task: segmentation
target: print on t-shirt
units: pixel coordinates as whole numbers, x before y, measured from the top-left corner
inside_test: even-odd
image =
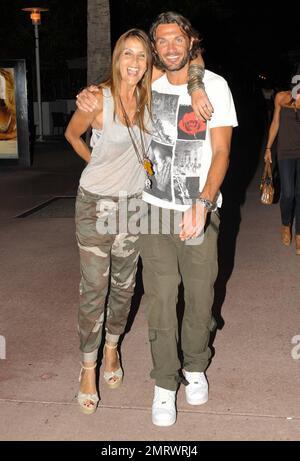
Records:
[[[199,196],[199,181],[201,166],[201,160],[203,153],[203,141],[177,141],[175,148],[174,163],[173,170],[175,202],[181,204],[190,204],[192,200]]]
[[[171,177],[172,159],[172,146],[166,145],[152,141],[149,151],[149,158],[153,166],[154,175],[151,177],[152,185],[151,189],[147,191],[149,193],[163,200],[172,201]]]
[[[149,157],[153,165],[154,175],[151,177],[152,185],[151,189],[146,192],[163,200],[179,204],[191,204],[193,199],[197,198],[199,194],[201,162],[201,158],[203,154],[203,147],[206,136],[206,122],[196,119],[191,105],[179,105],[179,95],[160,93],[156,91],[152,91],[152,102],[153,136],[149,153]]]
[[[154,139],[161,142],[165,144],[172,144],[175,142],[177,133],[177,126],[176,128],[177,120],[176,118],[177,114],[177,108],[179,96],[170,94],[163,94],[152,90],[152,113],[153,131],[153,135]]]
[[[193,110],[190,105],[180,105],[178,113],[178,134],[177,138],[183,140],[205,140],[206,136],[206,122],[202,120],[197,119]]]

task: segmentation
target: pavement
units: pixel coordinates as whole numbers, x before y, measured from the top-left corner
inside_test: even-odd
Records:
[[[151,422],[151,408],[154,384],[149,375],[151,364],[145,309],[141,302],[142,286],[140,270],[130,321],[121,349],[125,383],[117,390],[105,388],[100,367],[99,382],[101,401],[97,411],[92,417],[79,413],[75,397],[78,389],[79,354],[76,324],[78,300],[79,262],[74,233],[74,221],[69,212],[65,215],[30,213],[33,209],[56,197],[74,197],[83,165],[63,139],[56,137],[35,145],[33,165],[29,168],[0,165],[0,239],[1,243],[0,312],[0,440],[13,441],[76,441],[215,441],[300,440],[300,399],[299,388],[300,358],[300,257],[296,256],[294,244],[287,248],[282,245],[279,238],[280,220],[279,205],[264,206],[260,203],[258,190],[262,166],[257,145],[247,138],[241,128],[234,142],[230,168],[224,184],[224,203],[219,245],[219,272],[213,309],[218,327],[211,339],[213,358],[207,372],[210,389],[209,402],[194,408],[185,402],[183,386],[179,389],[177,401],[178,415],[176,425],[166,428],[154,427]]]

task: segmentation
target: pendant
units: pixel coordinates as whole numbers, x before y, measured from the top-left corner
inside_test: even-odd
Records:
[[[152,182],[147,176],[147,179],[145,181],[145,188],[149,190],[149,188],[150,190],[152,186]]]
[[[143,164],[144,168],[149,176],[152,176],[154,174],[152,165],[151,161],[147,158],[145,158],[143,162]]]

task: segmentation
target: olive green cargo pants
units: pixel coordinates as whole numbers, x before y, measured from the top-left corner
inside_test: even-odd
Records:
[[[182,367],[178,357],[178,323],[176,307],[178,296],[178,287],[182,279],[184,287],[185,309],[182,322],[181,341],[183,356],[183,367],[186,371],[195,372],[201,372],[205,370],[209,362],[211,352],[208,346],[212,318],[211,311],[214,295],[214,284],[218,273],[217,254],[217,243],[219,224],[219,213],[209,213],[203,241],[200,245],[189,245],[179,239],[178,232],[174,232],[174,228],[167,234],[163,233],[164,224],[162,221],[160,208],[160,233],[156,235],[141,235],[139,240],[143,267],[144,300],[148,313],[148,319],[149,337],[153,363],[151,377],[155,379],[156,385],[171,390],[176,390],[180,379],[178,371]],[[174,211],[170,210],[170,220],[174,223]]]

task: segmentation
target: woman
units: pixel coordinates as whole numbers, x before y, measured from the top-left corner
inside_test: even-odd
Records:
[[[96,388],[95,370],[98,352],[102,337],[102,328],[104,321],[106,296],[110,285],[105,325],[106,339],[104,350],[105,364],[104,379],[109,388],[116,388],[121,384],[123,375],[117,350],[119,338],[125,328],[135,284],[135,277],[139,253],[137,247],[138,236],[119,232],[116,226],[112,225],[113,229],[107,229],[104,224],[108,221],[118,223],[120,215],[118,211],[122,200],[119,196],[119,191],[126,192],[127,199],[139,198],[147,180],[145,161],[150,140],[149,132],[151,89],[152,57],[150,43],[146,34],[138,29],[131,29],[120,37],[113,52],[111,77],[99,86],[100,91],[96,92],[97,106],[92,112],[84,112],[78,109],[74,114],[67,128],[65,135],[77,154],[81,156],[88,164],[81,176],[76,203],[76,233],[80,256],[81,271],[79,321],[80,348],[82,352],[82,366],[80,374],[80,388],[77,399],[81,411],[87,414],[95,413],[99,400]],[[91,125],[92,129],[91,147],[93,147],[92,154],[81,137]]]
[[[281,194],[280,203],[282,227],[281,228],[281,239],[283,244],[287,246],[290,245],[292,238],[292,232],[293,216],[295,213],[295,228],[296,254],[300,256],[300,94],[291,90],[277,93],[275,100],[275,105],[273,119],[269,129],[268,140],[264,158],[265,162],[272,162],[271,155],[271,149],[274,141],[278,134],[278,146],[277,150],[279,171],[281,186]]]

